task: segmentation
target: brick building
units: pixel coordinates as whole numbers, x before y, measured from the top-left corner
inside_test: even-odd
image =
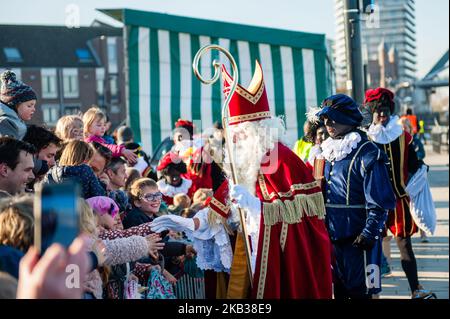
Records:
[[[68,114],[83,112],[92,105],[97,105],[106,111],[115,127],[126,118],[126,109],[125,86],[123,73],[124,67],[122,33],[122,29],[99,24],[94,26],[77,28],[72,29],[62,26],[4,25],[0,25],[0,70],[10,69],[16,72],[19,79],[33,87],[38,97],[37,110],[32,122],[39,124],[44,123],[50,127],[54,126],[59,117]]]

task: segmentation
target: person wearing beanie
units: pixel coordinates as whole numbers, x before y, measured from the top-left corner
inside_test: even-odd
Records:
[[[366,134],[358,129],[361,124],[363,117],[355,101],[346,95],[338,94],[329,97],[323,101],[321,110],[316,114],[324,123],[330,137],[321,144],[322,154],[326,161],[324,173],[325,183],[323,188],[326,208],[326,223],[332,244],[335,259],[333,264],[334,280],[334,295],[336,299],[369,299],[381,291],[381,279],[380,272],[376,268],[380,269],[382,256],[382,233],[387,215],[387,211],[395,206],[395,197],[389,182],[389,177],[386,166],[386,157],[373,142],[369,141]]]
[[[420,169],[423,164],[417,157],[413,142],[413,138],[409,133],[404,131],[400,123],[400,119],[395,113],[394,93],[387,89],[383,88],[375,88],[367,91],[365,97],[364,108],[367,113],[372,115],[372,123],[368,129],[368,133],[369,137],[381,151],[387,154],[387,164],[389,176],[389,183],[393,188],[396,198],[396,205],[389,212],[386,224],[387,228],[395,237],[400,251],[400,256],[402,267],[406,275],[412,294],[412,298],[425,299],[429,299],[436,296],[431,292],[426,290],[419,284],[417,266],[415,256],[412,247],[411,236],[418,231],[418,227],[415,223],[410,211],[410,199],[406,190],[407,181]]]
[[[16,79],[15,73],[9,70],[7,70],[0,75],[0,136],[9,136],[20,140],[25,136],[27,129],[24,121],[30,121],[35,111],[35,107],[37,99],[36,93],[34,91],[31,87]]]

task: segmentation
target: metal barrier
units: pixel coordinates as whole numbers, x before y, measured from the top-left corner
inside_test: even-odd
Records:
[[[431,135],[432,146],[433,152],[440,154],[440,153],[445,151],[448,152],[449,150],[448,127],[440,127],[438,128],[433,128]]]
[[[205,281],[203,277],[197,278],[192,277],[187,274],[185,274],[176,281],[175,288],[175,294],[178,299],[205,299]]]

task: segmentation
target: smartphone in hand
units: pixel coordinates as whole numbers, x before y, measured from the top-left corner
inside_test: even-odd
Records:
[[[36,191],[34,207],[35,224],[34,235],[34,243],[42,256],[46,249],[54,243],[58,243],[67,248],[69,247],[72,242],[80,233],[80,206],[79,204],[80,200],[81,188],[78,183],[69,181],[59,184],[51,184],[41,185]]]

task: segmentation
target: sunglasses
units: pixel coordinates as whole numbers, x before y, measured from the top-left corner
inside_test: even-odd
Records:
[[[148,202],[154,201],[161,200],[163,195],[161,192],[155,192],[157,193],[152,193],[144,194],[144,195],[139,198],[142,199]]]

